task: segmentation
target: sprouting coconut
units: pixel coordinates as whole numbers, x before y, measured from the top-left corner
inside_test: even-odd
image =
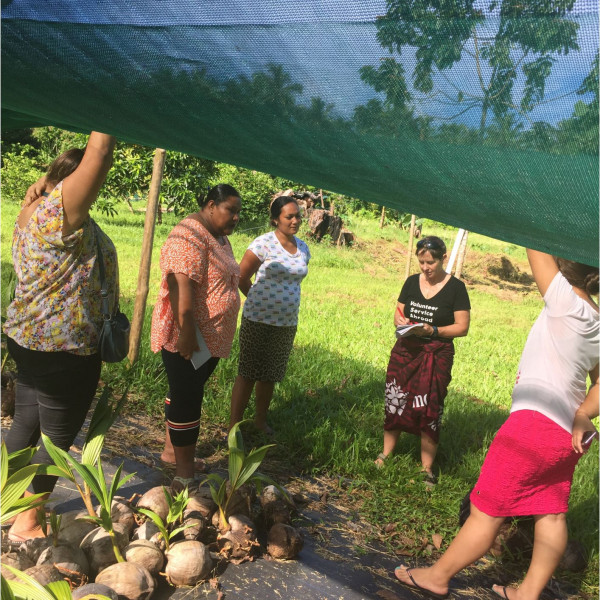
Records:
[[[273,558],[287,560],[291,559],[296,557],[303,547],[304,541],[302,534],[296,529],[289,525],[281,523],[276,523],[271,528],[268,534],[268,540],[267,551]]]
[[[251,506],[256,496],[256,491],[254,485],[243,485],[234,491],[227,506],[227,512],[226,516],[233,515],[242,515],[249,516],[250,514]],[[229,494],[231,487],[230,482],[227,482],[227,494]]]
[[[249,557],[259,544],[256,540],[257,534],[255,525],[249,518],[244,515],[231,515],[228,520],[230,528],[228,531],[222,532],[218,535],[217,541],[220,553],[227,558],[232,558],[236,559]]]
[[[208,548],[199,541],[183,541],[172,545],[166,554],[167,560],[167,565],[165,571],[167,579],[171,584],[177,587],[184,586],[193,586],[208,577],[211,571],[213,564]]]
[[[61,544],[57,546],[51,546],[44,550],[37,561],[37,565],[50,564],[55,566],[63,576],[72,580],[80,582],[86,580],[90,570],[89,564],[85,554],[82,549],[76,546],[69,546]]]
[[[163,486],[158,486],[150,489],[140,498],[137,504],[137,508],[146,508],[154,512],[165,522],[169,511],[169,507],[164,492]]]
[[[264,521],[267,531],[276,523],[291,524],[292,513],[295,508],[291,495],[283,488],[279,488],[274,485],[269,485],[264,488],[261,495],[260,500],[262,508],[262,517]]]
[[[152,542],[148,540],[134,540],[125,549],[124,553],[125,561],[140,565],[145,568],[155,577],[160,572],[164,565],[164,556],[161,550]]]
[[[119,600],[118,594],[114,590],[103,584],[91,583],[82,586],[72,591],[72,600],[79,600],[86,598],[89,600],[95,600],[96,597],[101,596],[105,596],[111,600]]]
[[[117,562],[109,533],[101,528],[96,528],[87,535],[82,541],[80,546],[88,559],[90,567],[90,572],[92,575],[98,573],[107,567]],[[114,525],[116,541],[121,552],[128,543],[125,526],[118,523]]]
[[[91,531],[96,528],[96,524],[84,519],[88,514],[86,510],[73,510],[65,513],[61,515],[61,522],[58,537],[59,543],[70,545],[79,546],[84,537]]]
[[[43,586],[45,586],[52,582],[64,580],[59,571],[52,565],[48,564],[43,565],[36,565],[25,570],[24,573],[30,576]]]
[[[15,551],[7,553],[1,555],[1,566],[7,565],[22,571],[23,571],[36,565],[24,552],[18,552]],[[7,569],[1,568],[2,575],[7,579],[17,579],[15,575]]]
[[[199,515],[205,519],[209,520],[215,512],[217,508],[216,504],[211,498],[207,498],[199,494],[195,494],[189,497],[188,503],[184,512],[184,518],[191,517],[196,517]]]
[[[147,600],[153,593],[156,588],[156,583],[149,571],[140,565],[128,562],[120,562],[107,567],[96,578],[96,583],[105,585],[114,590],[118,595],[120,600]]]
[[[111,518],[113,523],[121,523],[127,526],[128,536],[130,536],[136,524],[133,511],[128,500],[120,496],[114,496],[111,506]],[[96,514],[100,516],[101,507],[97,507]]]

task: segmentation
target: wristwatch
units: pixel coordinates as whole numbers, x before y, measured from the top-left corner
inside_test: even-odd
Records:
[[[434,325],[432,325],[433,331],[431,336],[432,338],[437,337],[438,337],[438,327]]]

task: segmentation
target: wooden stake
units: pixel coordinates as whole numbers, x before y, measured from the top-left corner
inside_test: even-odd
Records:
[[[385,220],[385,206],[382,206],[381,216],[380,221],[380,226],[379,224],[380,229],[383,229]]]
[[[407,261],[406,266],[405,277],[405,281],[409,277],[410,273],[411,261],[413,252],[414,232],[415,227],[416,215],[413,214],[411,217],[411,221],[409,233],[408,250]]]
[[[140,265],[130,336],[128,360],[131,365],[138,359],[140,342],[149,287],[150,270],[155,226],[161,184],[165,160],[165,149],[156,148],[154,157],[153,169],[146,210]]]
[[[465,230],[461,244],[458,254],[455,272],[455,277],[460,279],[464,262],[466,256],[468,232],[469,231]]]

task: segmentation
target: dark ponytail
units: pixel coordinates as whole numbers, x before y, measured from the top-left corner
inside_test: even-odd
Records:
[[[583,290],[590,295],[597,295],[599,291],[599,268],[560,258],[556,259],[560,272],[572,286]]]
[[[233,197],[240,198],[240,195],[238,191],[230,185],[226,184],[218,184],[204,193],[202,193],[198,196],[197,201],[200,208],[204,208],[211,199],[216,206],[227,200],[228,197]]]

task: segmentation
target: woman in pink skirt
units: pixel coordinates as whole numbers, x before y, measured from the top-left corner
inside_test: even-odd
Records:
[[[429,568],[397,567],[395,574],[399,581],[434,598],[446,598],[451,577],[483,556],[491,546],[505,517],[532,515],[535,522],[534,547],[529,569],[521,585],[517,588],[494,585],[494,591],[505,600],[537,599],[558,565],[567,544],[566,512],[574,469],[580,457],[590,446],[583,442],[587,432],[595,430],[591,420],[598,415],[598,380],[599,326],[598,307],[591,296],[598,294],[598,269],[528,249],[528,257],[536,283],[543,297],[545,306],[531,329],[522,355],[512,396],[511,414],[493,440],[483,465],[478,482],[472,492],[470,516],[443,556]],[[586,396],[586,382],[588,373],[593,384]]]

